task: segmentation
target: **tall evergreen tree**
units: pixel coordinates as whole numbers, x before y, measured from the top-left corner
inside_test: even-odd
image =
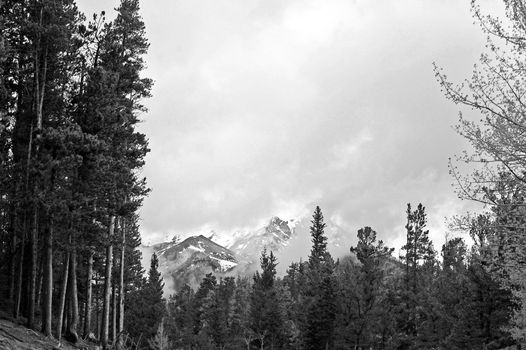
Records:
[[[120,254],[124,231],[120,227],[116,236],[103,239],[115,228],[111,223],[125,219],[132,221],[143,197],[147,192],[144,179],[138,178],[137,171],[144,163],[144,157],[148,150],[145,136],[134,130],[140,113],[145,110],[141,103],[142,98],[149,96],[151,81],[140,76],[144,66],[143,56],[148,47],[137,1],[122,1],[114,24],[106,24],[103,16],[95,16],[93,21],[86,25],[73,0],[60,1],[40,0],[29,2],[6,0],[0,3],[0,249],[1,257],[0,282],[8,288],[0,291],[14,317],[24,316],[32,328],[41,323],[43,332],[50,337],[52,323],[57,325],[56,335],[76,342],[80,324],[85,324],[84,336],[90,336],[93,298],[96,312],[100,303],[96,294],[99,285],[93,284],[94,276],[100,276],[104,268],[111,273],[113,260],[109,254],[104,265],[98,252],[117,244]],[[119,288],[112,287],[107,274],[106,290],[120,296],[141,284],[137,269],[137,241],[128,260],[121,255]],[[105,331],[109,325],[109,310],[123,309],[121,297],[118,308],[116,301],[106,297],[104,311]],[[134,275],[133,282],[124,277],[127,263]],[[80,299],[85,302],[85,313],[80,315]],[[121,312],[118,318],[120,324],[124,319]],[[104,347],[109,345],[107,339],[103,339]],[[118,317],[112,317],[114,325]]]
[[[309,256],[309,268],[313,271],[319,270],[326,261],[327,255],[327,238],[324,233],[324,230],[326,226],[324,222],[323,214],[319,206],[316,206],[311,223],[310,229],[312,244],[311,252]]]
[[[125,329],[137,345],[139,349],[150,349],[148,341],[154,338],[166,313],[166,304],[163,295],[163,289],[164,285],[163,280],[159,271],[159,262],[155,253],[151,257],[150,268],[148,274],[148,278],[142,286],[129,293],[128,302],[128,312],[125,319]]]
[[[435,253],[429,235],[429,231],[425,229],[427,222],[427,216],[424,205],[419,204],[416,210],[412,211],[409,203],[406,212],[407,216],[406,231],[406,243],[401,249],[405,251],[405,255],[400,257],[405,266],[404,284],[405,284],[402,294],[404,309],[400,315],[403,329],[406,336],[405,343],[414,343],[418,335],[418,327],[422,322],[423,315],[419,311],[419,306],[424,302],[420,299],[422,288],[426,286],[425,281],[425,272],[432,273],[431,269],[435,264]]]
[[[260,259],[262,272],[257,271],[253,278],[254,282],[250,305],[251,321],[251,328],[256,338],[259,348],[263,350],[267,344],[271,348],[278,348],[283,346],[285,341],[283,330],[283,321],[281,317],[277,292],[275,285],[276,277],[276,258],[271,251],[269,255],[264,249]]]
[[[365,227],[358,230],[358,242],[356,246],[350,248],[351,253],[355,254],[361,266],[351,265],[353,281],[342,281],[344,294],[347,299],[341,303],[350,303],[349,308],[353,311],[348,315],[349,319],[342,320],[343,324],[347,325],[340,333],[350,333],[354,348],[380,347],[378,343],[382,338],[382,330],[380,326],[386,314],[382,308],[387,296],[387,290],[385,277],[388,270],[386,266],[391,263],[390,258],[394,249],[385,247],[382,240],[377,241],[376,232],[369,227]]]
[[[245,349],[249,350],[253,339],[254,339],[254,334],[251,328],[251,313],[250,309],[251,299],[251,287],[249,279],[238,277],[236,281],[236,285],[234,298],[234,302],[231,319],[231,333],[233,337],[232,344],[235,349]]]
[[[307,288],[304,299],[305,317],[303,328],[303,338],[304,346],[308,349],[328,349],[332,347],[336,313],[335,298],[334,266],[334,262],[330,254],[327,250],[327,238],[324,232],[326,225],[323,220],[323,215],[319,206],[317,206],[313,214],[312,224],[310,228],[311,236],[313,245],[309,256],[307,274]]]
[[[171,296],[168,302],[166,322],[166,328],[169,340],[174,347],[181,348],[194,343],[193,310],[193,306],[194,290],[189,286],[185,284],[177,294]]]

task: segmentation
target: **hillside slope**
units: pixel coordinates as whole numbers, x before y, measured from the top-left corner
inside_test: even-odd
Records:
[[[0,319],[0,350],[53,350],[57,349],[64,350],[77,350],[82,349],[91,350],[100,349],[96,345],[79,342],[76,346],[66,341],[61,341],[60,343],[55,339],[47,338],[42,334],[33,330],[4,319]]]

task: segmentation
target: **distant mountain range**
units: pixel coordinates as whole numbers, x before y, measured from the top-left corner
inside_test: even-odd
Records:
[[[142,246],[143,255],[147,260],[154,251],[159,259],[159,267],[166,285],[165,294],[170,294],[178,290],[185,284],[196,288],[207,273],[213,273],[219,277],[224,276],[249,275],[254,273],[259,267],[259,259],[263,250],[272,251],[276,254],[292,248],[288,247],[291,242],[295,244],[301,240],[303,245],[311,244],[307,234],[311,220],[283,220],[275,216],[270,219],[266,225],[255,230],[240,231],[220,234],[212,231],[208,237],[201,235],[191,236],[180,242],[176,240],[148,246]],[[341,240],[341,229],[333,225],[331,229],[326,231],[331,237],[330,242],[337,247]],[[299,231],[302,237],[297,237]],[[149,266],[144,266],[147,271]]]

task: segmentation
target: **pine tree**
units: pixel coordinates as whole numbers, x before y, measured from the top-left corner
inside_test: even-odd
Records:
[[[142,349],[148,348],[148,341],[155,337],[156,332],[166,313],[166,304],[163,295],[163,290],[164,284],[160,273],[158,269],[159,263],[158,259],[155,253],[152,256],[147,280],[142,282],[139,286],[135,286],[126,296],[127,304],[124,322],[124,330],[138,347]]]
[[[232,337],[232,345],[237,349],[241,349],[245,348],[249,350],[253,339],[254,339],[254,333],[250,327],[251,319],[251,313],[250,309],[251,299],[251,286],[248,278],[244,278],[238,277],[236,281],[236,285],[234,297],[234,302],[230,324],[231,324],[230,330]]]
[[[310,228],[313,246],[309,257],[307,275],[307,288],[304,299],[305,318],[303,327],[303,340],[304,344],[307,349],[327,349],[332,347],[336,309],[335,302],[335,285],[333,273],[334,271],[334,262],[330,254],[327,250],[327,238],[324,233],[324,229],[326,225],[323,220],[323,215],[319,206],[317,206],[313,214],[312,225]]]
[[[343,322],[349,326],[343,332],[351,331],[355,348],[378,346],[377,340],[381,339],[382,333],[380,326],[385,315],[382,307],[387,295],[387,290],[385,278],[389,259],[394,249],[385,247],[382,241],[377,241],[376,232],[368,226],[358,230],[358,242],[356,246],[350,248],[351,253],[355,254],[361,266],[350,265],[352,281],[343,281],[344,293],[348,299],[343,303],[350,303],[349,307],[353,310]]]
[[[264,349],[266,343],[272,348],[284,346],[285,338],[283,332],[283,321],[281,316],[279,302],[275,285],[276,277],[276,258],[272,252],[268,255],[265,249],[262,253],[260,260],[262,272],[257,271],[253,278],[254,282],[253,287],[250,306],[251,320],[251,328],[256,338],[260,349]]]
[[[10,169],[12,165],[12,158],[10,154],[12,134],[10,127],[12,119],[8,112],[11,98],[12,100],[12,92],[7,83],[4,65],[8,57],[8,43],[4,34],[6,30],[6,20],[3,13],[0,13],[0,257],[0,266],[4,267],[0,269],[0,282],[3,288],[0,288],[0,295],[4,301],[0,307],[9,310],[13,307],[15,283],[14,279],[16,259],[15,248],[16,244],[13,232],[12,193],[13,186]],[[3,1],[0,1],[0,9],[3,9]]]
[[[217,287],[216,298],[216,304],[217,310],[214,315],[216,315],[212,335],[215,345],[220,348],[224,348],[227,344],[232,342],[234,336],[230,331],[232,324],[231,324],[233,312],[233,304],[232,306],[236,286],[234,277],[225,277],[224,279],[220,279],[220,282]]]
[[[152,255],[150,268],[148,276],[148,280],[147,287],[151,289],[152,299],[156,301],[161,301],[162,299],[164,283],[160,273],[158,269],[159,267],[159,261],[156,254],[154,252]]]
[[[93,197],[97,210],[105,215],[100,221],[109,223],[106,231],[112,234],[105,242],[99,242],[106,245],[105,301],[103,311],[103,348],[108,345],[109,329],[110,295],[115,286],[110,283],[125,281],[124,271],[118,279],[111,277],[114,253],[120,253],[120,260],[125,262],[126,252],[122,250],[122,238],[114,236],[115,224],[125,218],[129,221],[140,205],[143,197],[147,192],[144,179],[138,178],[136,170],[144,164],[144,157],[148,151],[146,137],[134,129],[138,121],[138,112],[146,111],[140,103],[141,99],[149,96],[151,80],[139,77],[144,65],[143,56],[149,46],[144,34],[144,25],[139,14],[139,1],[123,0],[117,10],[117,18],[110,24],[100,24],[96,21],[88,29],[95,34],[95,54],[90,57],[92,65],[86,70],[85,87],[79,99],[78,122],[84,133],[88,135],[93,145],[87,157],[83,158],[82,170],[80,174],[83,183],[88,183],[92,186],[83,186],[85,196]],[[119,285],[117,289],[121,301],[127,290]],[[111,330],[115,329],[116,317],[113,317]],[[120,328],[125,322],[119,321]],[[125,314],[120,311],[120,319]],[[114,305],[117,299],[113,298]]]
[[[303,341],[301,332],[302,328],[306,323],[305,301],[308,282],[307,278],[308,262],[304,262],[301,260],[297,263],[293,262],[289,267],[286,274],[283,279],[283,283],[289,294],[291,299],[291,305],[288,306],[288,316],[290,324],[291,334],[291,345],[297,348],[301,347]]]
[[[194,343],[194,335],[193,318],[194,314],[193,310],[194,298],[194,290],[189,286],[185,284],[176,295],[171,296],[168,302],[166,322],[166,328],[170,342],[175,348],[180,348]]]
[[[135,245],[126,256],[121,237],[126,235],[120,224],[115,236],[105,239],[114,228],[113,222],[132,221],[143,197],[147,192],[144,179],[139,178],[136,170],[142,166],[148,149],[145,136],[135,130],[139,112],[145,111],[140,99],[149,96],[151,81],[140,76],[144,66],[143,56],[148,47],[137,1],[122,1],[116,20],[110,26],[101,15],[86,25],[73,0],[57,2],[46,0],[27,2],[5,0],[0,3],[0,249],[1,258],[0,280],[7,290],[0,289],[1,295],[15,317],[25,316],[30,327],[37,326],[40,307],[42,331],[50,337],[53,318],[57,320],[57,338],[63,336],[74,343],[78,338],[78,327],[84,323],[84,334],[87,338],[92,330],[93,290],[95,295],[95,310],[99,312],[99,284],[92,285],[93,275],[100,276],[103,270],[113,271],[111,254],[107,254],[105,265],[98,252],[116,247],[121,274],[106,275],[106,288],[103,333],[107,333],[110,309],[114,310],[113,330],[118,319],[120,324],[124,322],[123,312],[116,318],[118,307],[122,312],[125,292],[142,288],[140,266]],[[79,298],[86,303],[85,313],[81,316]],[[103,339],[103,348],[109,345],[107,339]],[[114,298],[107,297],[112,290]]]
[[[164,329],[164,323],[162,320],[158,327],[157,332],[154,338],[148,341],[148,344],[151,350],[166,350],[170,349],[171,345],[168,339],[168,337]]]
[[[154,252],[151,259],[151,264],[148,276],[148,279],[143,296],[147,304],[147,309],[143,314],[142,322],[143,322],[142,332],[144,339],[150,339],[154,337],[159,326],[162,322],[165,312],[166,307],[164,298],[163,297],[163,292],[164,282],[158,269],[159,265],[158,258]]]
[[[405,285],[402,298],[404,301],[405,309],[401,315],[404,323],[402,327],[407,337],[406,342],[412,343],[418,335],[418,326],[422,321],[418,311],[418,306],[424,302],[419,299],[421,295],[422,287],[426,285],[424,281],[426,276],[425,272],[433,273],[432,269],[435,263],[435,253],[431,242],[429,238],[429,231],[425,229],[427,222],[427,216],[425,212],[425,207],[419,204],[416,210],[412,211],[410,203],[407,205],[406,244],[401,248],[406,252],[405,256],[400,257],[405,266]]]
[[[311,221],[312,226],[310,227],[311,237],[312,243],[313,243],[309,257],[309,267],[312,271],[319,270],[321,265],[326,261],[327,255],[327,238],[324,234],[324,230],[326,226],[324,222],[323,215],[319,206],[317,206],[314,211],[313,218]]]
[[[464,321],[470,318],[472,310],[467,310],[473,306],[469,303],[469,296],[473,291],[467,277],[467,249],[464,241],[460,238],[455,238],[447,241],[442,247],[443,265],[439,274],[433,284],[435,290],[436,298],[441,307],[438,315],[437,330],[436,328],[437,337],[443,343],[445,347],[453,349],[469,348],[470,344],[475,345],[474,339],[469,339],[468,334],[472,332],[470,326]],[[477,344],[477,348],[483,345]]]
[[[6,89],[2,106],[8,108],[0,112],[3,137],[7,131],[11,156],[8,179],[10,189],[1,197],[9,200],[10,260],[9,293],[15,318],[24,313],[27,317],[29,326],[34,327],[36,323],[35,315],[38,301],[42,302],[43,330],[47,335],[51,335],[53,271],[53,247],[55,224],[53,216],[64,212],[62,202],[69,199],[64,177],[71,174],[71,152],[68,148],[70,135],[69,105],[74,89],[70,83],[75,74],[76,44],[74,37],[79,19],[79,14],[72,1],[65,1],[59,5],[46,1],[38,1],[33,4],[5,1],[0,9],[3,24],[2,47],[9,46],[9,53],[0,63],[3,77],[9,84],[1,86]],[[38,261],[43,262],[42,273],[37,275]],[[21,288],[26,282],[29,288],[27,293],[22,293]],[[40,297],[40,280],[43,286],[43,297]],[[38,246],[39,241],[43,242],[42,249]]]

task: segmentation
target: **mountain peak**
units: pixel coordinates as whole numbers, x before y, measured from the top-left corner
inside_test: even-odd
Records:
[[[268,224],[268,226],[278,226],[287,225],[287,221],[285,221],[281,219],[277,216],[272,216]]]
[[[231,272],[235,267],[237,273],[251,273],[256,269],[259,262],[259,257],[263,249],[276,252],[286,246],[294,231],[293,226],[293,219],[289,222],[283,220],[277,216],[272,216],[267,224],[255,230],[235,231],[228,234],[219,233],[212,231],[207,235],[199,234],[188,237],[181,241],[174,241],[158,244],[152,247],[159,257],[161,270],[165,280],[170,281],[175,289],[186,283],[197,287],[201,278],[207,273],[212,272],[221,276]]]
[[[159,257],[161,274],[168,283],[176,289],[186,284],[196,287],[205,274],[210,272],[222,275],[232,270],[238,263],[234,253],[230,250],[210,240],[211,239],[201,234],[188,237],[179,243],[171,242],[160,244],[152,247]]]

